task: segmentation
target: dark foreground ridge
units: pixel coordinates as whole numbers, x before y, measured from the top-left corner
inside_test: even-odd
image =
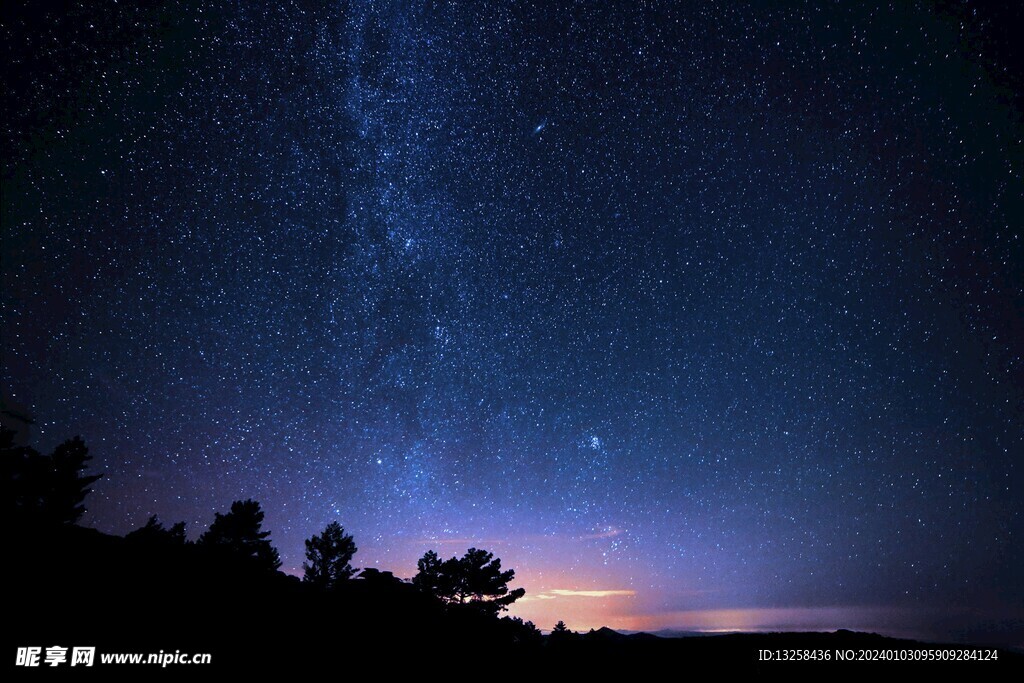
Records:
[[[17,646],[96,646],[98,674],[101,653],[210,653],[213,670],[312,670],[326,666],[344,670],[358,662],[376,671],[452,670],[454,676],[480,665],[482,672],[500,670],[588,672],[599,674],[626,669],[639,674],[678,670],[776,675],[811,666],[824,675],[838,667],[854,667],[865,674],[898,664],[882,661],[835,662],[836,652],[897,651],[938,647],[855,632],[744,634],[667,639],[649,634],[622,634],[605,628],[582,635],[568,632],[545,636],[515,620],[447,606],[386,572],[368,571],[330,591],[196,544],[170,544],[118,537],[73,525],[33,531],[24,528],[16,532],[8,563],[8,666],[14,666]],[[953,666],[983,674],[1022,668],[1022,655],[999,649],[996,661],[915,663],[902,666],[932,669]],[[791,651],[816,650],[830,653],[831,661],[794,662],[758,661],[762,650],[772,651],[775,660]],[[182,665],[168,666],[181,672]]]

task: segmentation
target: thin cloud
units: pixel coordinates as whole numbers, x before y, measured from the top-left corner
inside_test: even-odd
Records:
[[[540,600],[553,600],[561,598],[599,598],[622,597],[632,597],[637,593],[633,590],[623,589],[598,589],[586,590],[564,589],[552,589],[545,591],[527,595],[520,599],[520,602],[526,602]]]
[[[560,597],[577,597],[594,598],[617,597],[623,596],[630,597],[635,595],[637,591],[625,589],[578,590],[566,589],[553,589],[545,592],[553,596]]]
[[[624,533],[623,529],[611,527],[606,530],[584,535],[579,537],[583,540],[602,539],[615,537]]]
[[[418,539],[412,542],[417,545],[436,545],[440,546],[451,545],[459,545],[467,548],[474,547],[485,547],[489,545],[497,545],[510,543],[504,539],[456,538],[441,538],[439,539]]]
[[[513,538],[493,538],[487,539],[463,537],[459,538],[425,538],[415,539],[409,542],[418,545],[434,545],[438,546],[457,545],[468,547],[481,547],[529,543],[572,542],[613,538],[624,534],[626,530],[616,527],[608,527],[602,530],[580,535],[558,534],[530,534]]]

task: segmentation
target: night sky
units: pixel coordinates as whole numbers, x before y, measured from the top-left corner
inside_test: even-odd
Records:
[[[337,518],[360,546],[354,563],[410,576],[424,550],[454,556],[474,545],[495,551],[529,593],[512,611],[543,626],[691,629],[854,628],[930,637],[1024,641],[1024,309],[1021,231],[1024,206],[1020,9],[975,9],[973,3],[468,3],[226,2],[219,7],[182,3],[71,3],[57,11],[10,1],[3,8],[2,383],[5,403],[34,415],[33,442],[42,449],[81,433],[105,476],[95,487],[84,523],[114,534],[142,525],[150,514],[187,522],[193,539],[236,498],[259,499],[287,571],[301,572],[303,540]]]

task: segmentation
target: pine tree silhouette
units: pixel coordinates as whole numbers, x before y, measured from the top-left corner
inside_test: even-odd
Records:
[[[233,501],[229,512],[224,514],[216,513],[215,518],[208,531],[204,532],[198,541],[198,545],[222,549],[237,557],[250,558],[257,566],[276,571],[281,565],[279,553],[267,540],[271,532],[261,530],[264,514],[258,502],[249,499],[244,501]]]
[[[334,588],[341,582],[350,579],[355,572],[350,563],[357,549],[353,537],[345,532],[343,527],[337,521],[329,523],[323,533],[306,540],[305,545],[307,562],[303,564],[304,575],[302,581],[326,589]]]
[[[187,542],[185,523],[179,522],[166,529],[156,515],[152,515],[144,526],[130,532],[125,536],[127,540],[149,544],[183,545]]]
[[[44,456],[31,447],[15,445],[14,432],[4,428],[0,433],[0,461],[8,517],[21,525],[36,525],[47,526],[76,524],[85,512],[84,500],[91,491],[90,486],[104,474],[87,475],[83,474],[91,457],[83,440],[79,436],[60,444],[50,456]]]
[[[453,557],[442,562],[434,551],[428,551],[418,562],[418,573],[413,579],[413,584],[449,604],[470,605],[487,613],[495,615],[526,594],[523,588],[509,590],[508,585],[514,578],[515,570],[502,571],[500,559],[494,557],[492,553],[485,550],[470,548],[462,558]]]

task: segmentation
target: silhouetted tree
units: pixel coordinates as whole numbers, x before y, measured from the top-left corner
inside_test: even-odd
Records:
[[[85,511],[83,500],[91,491],[90,486],[104,474],[87,475],[83,473],[91,457],[83,440],[79,436],[60,444],[50,456],[44,456],[31,447],[16,445],[13,430],[3,429],[0,433],[0,458],[5,498],[9,516],[20,524],[58,525],[76,523]]]
[[[31,428],[35,423],[27,408],[17,404],[8,397],[0,396],[0,430],[11,432],[10,438],[13,445],[26,445],[30,439]]]
[[[543,642],[543,636],[539,628],[531,621],[525,621],[519,617],[505,617],[500,621],[507,622],[512,628],[515,642],[529,644],[539,644]]]
[[[249,558],[259,566],[272,570],[277,570],[281,564],[279,553],[267,539],[271,532],[261,530],[264,514],[258,502],[249,499],[244,501],[236,501],[232,503],[230,511],[226,514],[216,513],[215,518],[208,531],[204,532],[197,542],[201,546],[221,548],[236,556]]]
[[[413,577],[412,582],[416,587],[447,602],[455,601],[455,594],[458,572],[453,572],[453,567],[450,563],[458,561],[454,558],[447,561],[442,561],[434,550],[429,550],[417,562],[418,573]]]
[[[510,591],[507,584],[514,579],[515,570],[502,571],[500,560],[488,551],[472,548],[461,558],[453,557],[442,562],[434,551],[428,551],[418,562],[418,573],[413,579],[414,585],[450,604],[467,604],[495,615],[523,596],[526,592],[521,587]]]
[[[304,575],[302,581],[327,589],[333,588],[340,582],[350,579],[355,571],[350,563],[357,549],[352,535],[346,534],[342,526],[337,521],[329,523],[323,533],[306,540],[305,545],[307,562],[303,564]]]
[[[563,620],[559,620],[555,626],[552,630],[551,635],[554,636],[559,636],[564,635],[570,632]]]
[[[82,474],[91,457],[85,444],[81,437],[76,437],[57,446],[52,456],[52,489],[46,506],[50,520],[61,523],[76,523],[86,511],[82,502],[91,490],[89,486],[104,475],[100,474],[86,476]]]
[[[15,430],[0,427],[0,467],[2,471],[4,518],[17,524],[30,517],[38,517],[41,500],[45,486],[45,467],[42,461],[43,456],[33,448],[18,444]]]
[[[166,529],[154,514],[148,520],[145,525],[127,534],[125,538],[131,541],[149,544],[184,545],[186,541],[186,531],[184,522],[179,522]]]
[[[515,574],[514,570],[501,571],[501,561],[488,551],[471,548],[461,560],[464,574],[464,592],[469,602],[487,606],[497,612],[506,608],[525,594],[525,590],[521,588],[509,591],[508,583],[514,579]]]

